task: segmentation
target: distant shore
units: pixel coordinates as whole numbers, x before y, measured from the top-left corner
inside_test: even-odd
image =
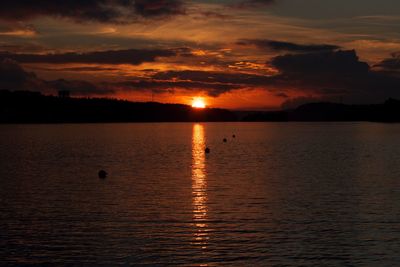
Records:
[[[24,91],[12,91],[0,90],[0,123],[4,124],[9,123],[96,123],[119,122],[232,122],[236,121],[253,122],[278,122],[303,121],[307,122],[318,121],[360,121],[383,122],[400,122],[400,101],[395,99],[388,99],[385,103],[370,105],[350,105],[324,102],[304,104],[295,109],[260,112],[253,111],[239,112],[216,108],[195,109],[188,105],[176,104],[165,104],[154,102],[133,102],[113,99],[99,98],[80,98],[47,96],[38,92]]]
[[[195,109],[188,105],[176,104],[165,104],[154,102],[133,102],[120,100],[101,98],[79,98],[47,96],[41,94],[37,92],[23,91],[0,91],[0,123],[91,123],[114,122],[174,122],[237,121],[238,119],[235,113],[228,110],[215,108]]]
[[[310,122],[327,121],[337,121],[341,122],[346,121],[358,121],[381,122],[400,122],[400,101],[395,99],[389,99],[382,104],[360,105],[350,105],[325,102],[304,104],[295,109],[277,111],[259,112],[251,113],[244,117],[242,121],[275,121],[279,122],[300,121]]]

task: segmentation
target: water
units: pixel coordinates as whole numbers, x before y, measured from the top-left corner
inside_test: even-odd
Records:
[[[75,266],[113,266],[118,265],[153,266],[397,266],[400,260],[400,124],[345,123],[239,123],[181,124],[172,124],[0,125],[0,265]],[[106,169],[110,176],[105,180],[98,179],[97,174],[100,169]],[[207,144],[212,149],[210,154],[205,155],[204,148]],[[221,142],[226,136],[228,143]]]

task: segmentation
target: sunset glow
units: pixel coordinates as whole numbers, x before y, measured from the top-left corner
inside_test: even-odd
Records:
[[[195,98],[192,103],[192,107],[195,108],[205,108],[206,106],[206,104],[203,98]]]
[[[373,0],[335,1],[268,0],[196,1],[176,0],[88,1],[40,2],[40,9],[35,3],[28,1],[17,5],[12,1],[3,0],[0,12],[0,68],[7,72],[0,79],[0,89],[38,91],[50,95],[57,95],[58,91],[69,90],[72,97],[90,97],[113,98],[138,102],[153,101],[163,103],[189,104],[195,108],[214,107],[239,110],[264,110],[290,108],[312,101],[335,102],[342,98],[344,103],[356,104],[384,102],[389,97],[400,98],[400,78],[399,74],[400,46],[400,2],[385,0],[378,6]],[[205,98],[192,100],[197,95]]]

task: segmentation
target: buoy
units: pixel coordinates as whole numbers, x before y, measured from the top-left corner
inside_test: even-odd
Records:
[[[210,148],[206,147],[208,148],[205,148],[205,153],[208,153],[206,154],[210,153]]]
[[[236,135],[234,134],[231,136],[234,138],[236,138]]]
[[[225,138],[224,137],[223,142],[227,142],[227,139]]]
[[[99,178],[104,179],[107,177],[107,172],[103,170],[100,170],[98,173]]]

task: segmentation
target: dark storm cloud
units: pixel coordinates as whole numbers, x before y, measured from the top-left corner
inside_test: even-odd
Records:
[[[155,50],[133,49],[127,50],[115,50],[94,52],[82,53],[45,54],[15,54],[4,52],[0,54],[0,58],[10,58],[21,63],[49,63],[58,64],[71,63],[116,64],[125,64],[138,65],[145,62],[154,62],[159,57],[171,57],[176,55],[176,52],[172,50]]]
[[[386,73],[373,71],[368,64],[359,60],[355,51],[349,51],[336,51],[301,54],[290,54],[276,57],[270,62],[280,73],[271,80],[272,84],[278,87],[287,87],[294,88],[299,91],[308,92],[319,95],[321,99],[334,100],[338,101],[339,98],[350,103],[374,103],[382,101],[389,97],[400,98],[400,78]]]
[[[154,0],[150,1],[140,0],[73,0],[64,1],[44,0],[2,0],[0,4],[0,19],[14,21],[22,21],[42,16],[47,16],[69,18],[79,22],[92,21],[108,23],[125,23],[137,20],[137,17],[163,17],[184,13],[184,6],[182,1],[178,0]]]
[[[246,39],[242,40],[238,40],[237,44],[242,45],[253,45],[260,49],[270,50],[277,51],[300,52],[310,52],[327,51],[331,51],[339,49],[340,47],[335,45],[323,44],[310,44],[306,45],[280,41],[264,39]]]
[[[290,54],[276,57],[272,59],[271,64],[273,66],[285,74],[306,76],[311,75],[351,75],[366,74],[369,70],[369,66],[367,63],[359,61],[355,51],[328,51],[330,52],[325,52],[301,54]]]
[[[320,52],[301,54],[288,54],[275,57],[268,63],[279,71],[278,75],[274,76],[273,84],[281,86],[286,86],[303,90],[316,90],[325,94],[342,92],[345,89],[350,89],[350,87],[363,85],[365,79],[369,79],[371,73],[369,65],[365,62],[361,62],[354,51],[333,51],[329,52]]]

